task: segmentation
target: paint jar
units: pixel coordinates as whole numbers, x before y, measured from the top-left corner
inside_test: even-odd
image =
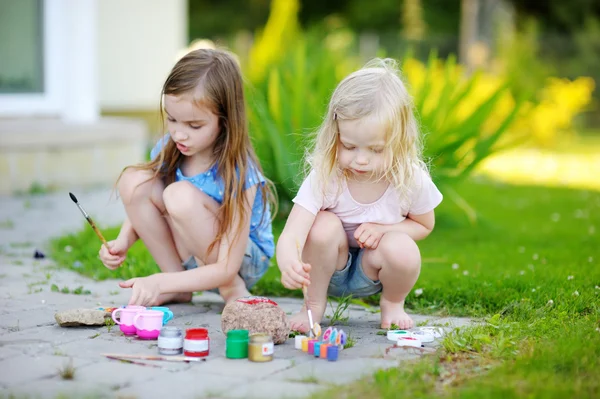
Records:
[[[330,361],[337,361],[339,352],[339,350],[338,346],[330,345],[327,348],[327,360]]]
[[[303,335],[298,335],[296,336],[295,337],[295,349],[302,350],[302,340],[307,337]]]
[[[260,333],[250,334],[249,340],[248,351],[248,360],[255,362],[265,362],[273,360],[274,344],[271,335]]]
[[[185,356],[196,357],[203,357],[208,356],[209,352],[209,348],[210,340],[208,334],[208,330],[204,328],[196,328],[192,329],[188,329],[187,328],[183,347]]]
[[[301,342],[301,348],[303,352],[308,352],[308,343],[309,339],[306,337],[304,337]]]
[[[307,351],[309,355],[314,355],[314,344],[318,341],[315,339],[309,339],[308,342],[308,349]]]
[[[183,343],[184,339],[182,330],[180,328],[172,326],[167,327],[163,327],[160,331],[158,338],[158,350],[159,354],[166,355],[180,355],[183,351]]]
[[[323,342],[320,346],[320,356],[318,356],[322,359],[326,359],[327,357],[327,349],[330,345],[330,344]]]
[[[319,341],[314,343],[314,349],[313,353],[315,357],[319,357],[320,355],[320,347],[322,344],[323,343]]]
[[[248,357],[249,331],[247,330],[231,330],[227,332],[226,345],[226,357],[232,359],[242,359]]]

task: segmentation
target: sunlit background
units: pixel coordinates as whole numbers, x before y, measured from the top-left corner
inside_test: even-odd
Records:
[[[433,176],[443,190],[452,190],[454,182],[472,174],[483,173],[508,182],[600,189],[600,121],[596,81],[600,74],[600,7],[586,0],[571,0],[569,8],[560,0],[537,1],[497,0],[377,0],[373,1],[227,0],[127,0],[0,0],[0,193],[49,191],[75,185],[110,185],[123,166],[146,158],[148,145],[162,132],[158,115],[159,89],[175,60],[192,47],[222,46],[238,54],[247,82],[246,89],[252,135],[267,174],[276,182],[283,202],[291,198],[300,179],[301,157],[309,133],[318,125],[330,93],[342,77],[376,55],[400,59],[404,76],[415,98]]]

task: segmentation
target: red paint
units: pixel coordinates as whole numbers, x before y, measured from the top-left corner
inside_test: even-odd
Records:
[[[187,329],[184,340],[184,355],[192,357],[204,357],[209,355],[210,339],[208,335],[208,330],[204,328],[195,328],[193,329]]]
[[[260,303],[268,303],[275,306],[278,306],[277,303],[267,298],[263,297],[248,297],[244,298],[240,298],[235,301],[245,303],[250,305],[254,305]]]

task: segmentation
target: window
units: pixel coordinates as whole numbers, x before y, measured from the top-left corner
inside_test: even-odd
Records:
[[[43,27],[43,0],[0,0],[0,93],[44,93]]]

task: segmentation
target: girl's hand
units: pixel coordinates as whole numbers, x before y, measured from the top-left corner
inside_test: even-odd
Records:
[[[291,262],[286,265],[280,265],[281,275],[281,281],[284,287],[290,289],[301,289],[303,285],[310,285],[310,279],[309,272],[310,274],[311,264],[303,263],[297,260]]]
[[[129,246],[124,240],[119,240],[118,238],[115,240],[107,242],[109,249],[107,249],[105,245],[101,245],[99,252],[99,256],[103,264],[108,268],[112,270],[117,269],[124,262]]]
[[[146,277],[140,278],[133,278],[123,282],[119,282],[119,286],[122,288],[132,288],[132,294],[130,299],[128,305],[153,306],[157,304],[160,293],[159,283],[160,273]]]
[[[354,237],[361,248],[372,249],[376,249],[384,233],[382,226],[374,223],[363,223],[355,230]]]

